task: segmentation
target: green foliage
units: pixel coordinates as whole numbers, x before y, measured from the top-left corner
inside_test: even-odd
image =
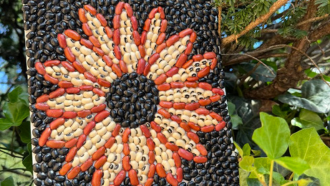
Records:
[[[329,97],[330,93],[330,87],[323,81],[319,79],[314,79],[316,80],[312,80],[308,81],[302,85],[301,92],[301,97],[295,96],[291,94],[287,93],[278,97],[279,101],[286,103],[290,105],[305,109],[319,113],[328,113],[330,110],[330,101]]]
[[[328,181],[330,178],[328,173],[330,170],[330,150],[321,140],[314,127],[304,129],[295,133],[290,136],[290,131],[289,126],[286,121],[282,118],[271,116],[265,113],[261,113],[260,115],[262,126],[256,130],[253,135],[253,139],[267,156],[265,157],[260,157],[256,155],[252,155],[246,151],[249,149],[247,145],[242,148],[235,144],[242,160],[239,163],[241,174],[245,180],[241,182],[241,186],[252,185],[270,185],[270,181],[274,185],[279,185],[286,186],[291,185],[306,186],[312,183],[314,179],[319,181],[321,185],[327,185]],[[278,165],[292,172],[292,175],[296,175],[295,177],[291,176],[283,175],[274,168],[274,165]],[[287,151],[289,147],[289,154]],[[303,176],[305,175],[310,177]]]
[[[285,152],[288,147],[288,142],[290,134],[290,131],[285,120],[281,118],[277,118],[269,115],[265,113],[261,113],[260,116],[262,127],[255,130],[252,138],[254,142],[256,142],[261,149],[266,153],[269,158],[273,160],[278,158],[282,156]]]
[[[0,132],[3,131],[2,135],[4,136],[0,141],[0,148],[4,155],[0,155],[0,163],[3,163],[2,167],[4,170],[0,170],[2,172],[11,171],[10,167],[14,167],[12,168],[15,169],[23,170],[23,172],[12,174],[13,177],[8,177],[2,182],[0,186],[26,185],[30,182],[32,170],[32,157],[30,139],[31,139],[30,132],[30,122],[27,120],[29,115],[28,98],[28,94],[21,88],[23,87],[18,86],[11,91],[8,95],[6,102],[3,103],[3,113],[4,117],[0,119]],[[7,173],[0,175],[0,180],[2,175],[7,175]],[[20,163],[16,163],[18,158],[19,160]],[[5,162],[3,162],[2,158],[5,158]],[[11,134],[8,136],[3,134]],[[4,140],[7,138],[12,140]],[[7,157],[11,154],[11,158]],[[12,164],[11,166],[11,162],[16,162]]]
[[[319,5],[320,9],[319,7],[318,15],[323,15],[330,12],[330,4],[329,0],[316,0],[315,3],[317,5]]]
[[[321,7],[327,6],[329,4],[329,0],[316,0],[315,3],[316,4],[320,6]]]
[[[1,181],[0,182],[0,186],[15,186],[16,185],[13,178],[10,176],[11,177],[7,177],[5,180]]]
[[[305,161],[299,157],[281,157],[275,160],[276,163],[286,168],[299,175],[303,174],[304,172],[305,171],[310,168],[306,161]]]
[[[233,0],[215,0],[215,4],[219,6],[224,6],[228,8],[227,15],[222,15],[224,16],[224,20],[223,25],[232,33],[238,33],[246,26],[251,22],[255,20],[255,19],[268,12],[269,8],[275,1],[276,0],[271,0],[267,1],[263,0],[257,0],[253,1],[247,0],[240,1],[241,5],[244,6],[244,9],[239,9],[235,8],[235,4],[237,4],[237,1]],[[232,17],[234,19],[225,19],[228,17]]]
[[[305,109],[302,109],[299,114],[299,117],[297,117],[291,120],[291,124],[294,126],[296,126],[302,128],[308,128],[313,127],[317,130],[323,129],[324,127],[324,123],[320,116],[316,113]]]
[[[242,63],[239,67],[242,74],[246,74],[252,71],[253,70],[253,72],[251,75],[252,78],[258,81],[267,82],[272,81],[276,76],[275,77],[275,72],[273,68],[269,67],[268,68],[263,65],[259,64],[249,63]],[[252,69],[256,68],[255,70]]]
[[[242,146],[247,143],[252,147],[256,147],[256,145],[252,140],[252,135],[255,129],[259,127],[260,127],[260,120],[258,117],[259,115],[258,110],[260,106],[259,102],[257,102],[249,100],[236,96],[232,96],[228,95],[229,103],[233,103],[235,106],[235,112],[239,118],[240,118],[243,123],[238,125],[238,130],[236,136],[236,141],[238,144]]]
[[[4,103],[3,108],[3,113],[5,117],[0,119],[0,130],[5,130],[11,127],[15,126],[19,126],[22,124],[23,120],[27,118],[29,115],[29,111],[27,99],[27,93],[24,93],[23,89],[20,87],[16,87],[13,91],[8,94],[8,102]]]
[[[238,125],[244,124],[243,123],[241,117],[240,117],[236,114],[234,113],[236,112],[235,109],[236,106],[233,103],[229,102],[228,103],[228,108],[229,114],[231,117],[231,121],[233,124],[232,128],[234,129],[238,129]]]
[[[314,177],[319,179],[321,185],[326,185],[329,183],[330,177],[329,173],[330,169],[330,150],[322,141],[317,133],[314,128],[308,128],[297,132],[290,137],[291,142],[289,147],[292,157],[297,157],[302,159],[308,163],[311,168],[303,173],[309,176]]]
[[[31,147],[31,143],[28,143],[27,145],[27,149],[28,155],[24,157],[23,162],[22,160],[23,165],[27,168],[26,169],[32,173],[33,166],[32,163],[33,165],[32,160],[32,156]]]

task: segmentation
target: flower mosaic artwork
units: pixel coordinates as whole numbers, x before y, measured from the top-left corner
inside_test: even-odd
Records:
[[[47,119],[47,123],[32,141],[34,145],[35,161],[42,164],[34,164],[34,170],[38,176],[33,182],[37,185],[62,185],[90,185],[94,186],[105,185],[185,185],[200,183],[203,179],[205,184],[220,185],[237,185],[238,177],[232,171],[238,168],[232,144],[230,149],[226,149],[230,143],[229,138],[218,138],[231,131],[222,115],[209,107],[224,101],[224,91],[213,83],[202,81],[220,65],[214,50],[198,54],[191,54],[198,35],[194,29],[186,28],[174,34],[167,33],[168,21],[163,7],[159,6],[152,8],[141,26],[130,3],[118,2],[113,7],[112,22],[108,22],[107,17],[90,4],[86,3],[78,8],[75,15],[81,24],[80,28],[84,36],[76,30],[68,28],[56,34],[57,50],[63,51],[62,59],[49,59],[35,60],[33,69],[38,74],[37,78],[54,86],[47,92],[30,101],[37,114]],[[51,162],[52,161],[37,153],[44,150],[53,160],[53,165],[45,165],[41,162]],[[44,170],[55,166],[50,175],[38,174]],[[191,170],[192,165],[204,167],[202,171]],[[219,167],[227,166],[229,172]],[[214,182],[208,182],[206,175]],[[217,163],[227,161],[227,165]]]

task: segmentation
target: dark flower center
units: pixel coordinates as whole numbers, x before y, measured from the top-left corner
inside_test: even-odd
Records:
[[[152,80],[148,79],[144,76],[134,72],[127,74],[123,74],[121,78],[116,79],[112,84],[109,92],[107,96],[107,103],[110,110],[110,114],[116,123],[118,123],[123,127],[128,127],[135,128],[141,125],[154,120],[154,116],[157,111],[157,106],[159,102],[158,91],[155,84]]]

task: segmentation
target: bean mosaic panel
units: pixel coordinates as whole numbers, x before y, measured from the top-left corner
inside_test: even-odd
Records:
[[[27,66],[32,132],[34,185],[73,186],[143,185],[216,186],[232,186],[239,185],[238,170],[236,153],[231,138],[231,123],[228,114],[223,84],[224,72],[222,71],[216,20],[218,13],[209,1],[199,0],[79,0],[23,0],[23,7],[25,23]]]

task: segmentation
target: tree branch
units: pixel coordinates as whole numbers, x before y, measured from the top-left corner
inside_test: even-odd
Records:
[[[298,82],[304,78],[304,70],[301,65],[301,61],[310,44],[308,37],[299,40],[293,43],[292,49],[289,56],[285,62],[285,66],[277,71],[277,75],[273,81],[271,85],[267,86],[260,87],[256,89],[246,91],[245,94],[247,97],[261,99],[268,99],[273,98],[285,92],[290,88],[296,87]],[[318,8],[315,4],[315,0],[311,0],[309,3],[306,14],[301,20],[308,20],[314,17]],[[306,31],[310,31],[312,23],[307,23],[297,27],[300,29]]]
[[[311,32],[308,37],[311,42],[314,42],[318,40],[319,39],[324,38],[322,37],[326,36],[330,34],[330,23],[328,20],[327,22],[323,24]]]
[[[252,55],[248,56],[247,55],[243,56],[246,57],[253,58],[249,56],[251,56],[255,57],[259,59],[264,59],[268,58],[275,57],[281,58],[288,57],[288,54],[286,53],[265,53],[267,54],[259,55],[255,55],[257,56]],[[235,59],[229,61],[222,66],[228,66],[238,64],[244,62],[248,61],[247,60],[246,58],[240,58],[242,59],[237,58],[233,58]]]
[[[238,34],[233,34],[223,39],[222,40],[222,48],[223,48],[230,43],[234,41],[238,38],[244,35],[248,32],[256,27],[260,24],[266,22],[271,15],[277,11],[277,10],[288,2],[288,0],[279,0],[273,4],[270,8],[267,14],[264,15],[258,18],[253,22],[251,22],[247,27],[246,25],[245,29]]]
[[[250,52],[247,52],[245,53],[258,58],[259,58],[267,53],[271,52],[274,50],[283,47],[274,47],[280,44],[288,44],[293,41],[292,39],[281,37],[283,36],[277,35],[266,41],[263,44],[256,49]],[[251,59],[249,56],[237,56],[230,58],[224,58],[227,56],[224,56],[223,61],[223,65],[226,66],[233,65],[242,62],[247,61]]]
[[[218,31],[220,39],[221,37],[221,29],[222,15],[221,17],[222,12],[222,8],[220,5],[218,8]]]
[[[238,53],[234,54],[222,54],[225,55],[236,55],[234,56],[241,55],[245,55],[259,62],[258,63],[257,65],[259,66],[261,64],[265,66],[265,68],[267,68],[269,72],[273,74],[274,75],[275,75],[271,69],[272,68],[270,68],[260,60],[259,59],[252,56],[248,54],[242,53],[243,54]],[[256,70],[255,68],[254,72]],[[251,75],[253,72],[252,70],[252,72]]]
[[[277,33],[278,31],[278,29],[262,29],[261,32],[263,34],[273,33]]]
[[[329,14],[325,14],[325,15],[318,17],[312,18],[308,20],[303,21],[297,24],[297,26],[300,26],[304,24],[313,22],[321,20],[326,18],[329,17]]]
[[[31,175],[29,174],[23,173],[18,170],[27,171],[27,170],[22,168],[10,169],[6,167],[3,165],[2,166],[2,171],[4,172],[8,172],[12,173],[26,177],[31,177]]]

